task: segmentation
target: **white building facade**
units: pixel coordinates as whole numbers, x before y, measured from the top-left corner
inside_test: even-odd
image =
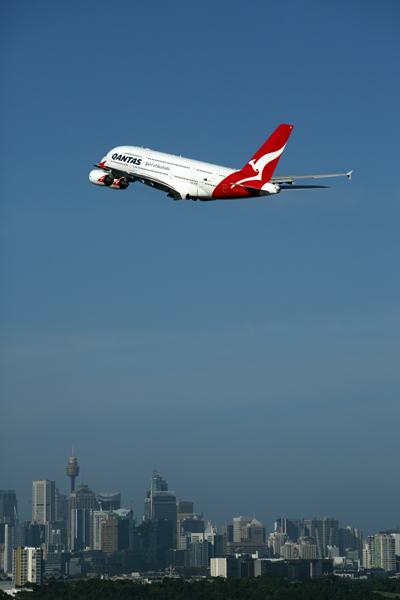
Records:
[[[220,577],[227,578],[228,576],[233,577],[239,577],[240,573],[240,562],[238,558],[234,557],[228,557],[226,558],[211,558],[210,563],[211,577]]]
[[[46,524],[55,521],[55,482],[45,479],[42,480],[34,481],[32,488],[32,522],[39,524]]]
[[[388,572],[397,570],[396,569],[395,539],[391,534],[380,533],[375,535],[369,536],[363,551],[363,566],[366,568],[381,568]]]
[[[22,586],[28,582],[29,582],[41,585],[42,581],[42,548],[23,547],[19,547],[13,551],[13,579],[16,586]]]

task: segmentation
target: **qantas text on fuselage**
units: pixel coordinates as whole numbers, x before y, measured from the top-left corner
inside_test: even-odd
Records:
[[[275,176],[274,172],[294,126],[281,124],[242,169],[237,170],[133,146],[123,146],[115,148],[109,152],[89,175],[90,181],[95,185],[108,187],[112,189],[125,189],[132,183],[137,181],[165,192],[174,199],[187,199],[207,201],[221,199],[234,199],[273,195],[278,193],[282,190],[320,188],[326,186],[308,185],[296,185],[294,180],[347,176],[350,180],[352,171],[344,173]]]

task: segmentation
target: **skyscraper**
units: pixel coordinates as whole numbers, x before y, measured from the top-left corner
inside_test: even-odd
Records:
[[[387,571],[396,571],[395,541],[394,537],[385,533],[380,533],[368,537],[364,554],[363,566],[367,568],[381,568]]]
[[[149,490],[146,495],[145,501],[144,516],[144,520],[152,520],[152,497],[155,492],[168,491],[168,485],[166,481],[162,479],[155,469],[154,471],[153,469]]]
[[[25,546],[29,545],[29,530],[26,524],[15,524],[11,529],[11,536],[12,550],[16,549],[20,546]]]
[[[76,491],[70,494],[69,498],[68,513],[68,548],[73,551],[82,550],[91,545],[91,511],[97,507],[96,495],[89,489],[87,485],[79,485]]]
[[[100,510],[107,511],[116,510],[121,508],[121,493],[102,493],[98,492],[98,501],[100,505]]]
[[[144,570],[158,570],[166,567],[166,559],[167,551],[171,548],[173,537],[173,532],[177,529],[171,521],[163,519],[164,520],[150,520],[141,522],[136,530],[138,549],[142,556]]]
[[[221,526],[221,534],[226,536],[227,538],[227,542],[233,542],[233,525],[228,524],[224,524],[222,525]]]
[[[252,521],[252,518],[247,516],[241,516],[239,517],[233,518],[233,541],[235,542],[239,542],[240,540],[240,531],[241,529]]]
[[[242,552],[250,554],[258,552],[260,556],[265,556],[266,550],[266,531],[264,526],[257,520],[254,517],[252,520],[240,529],[238,542],[226,543],[226,550],[227,554],[234,554],[237,549],[240,548]]]
[[[13,576],[16,586],[22,586],[29,581],[36,584],[41,585],[42,581],[42,550],[39,548],[23,547],[19,547],[14,550],[13,569]]]
[[[317,547],[317,558],[323,558],[327,556],[327,546],[335,546],[339,547],[339,538],[338,521],[330,518],[326,518],[319,520],[314,518],[314,519],[304,521],[307,535],[315,538]]]
[[[66,495],[60,493],[56,487],[55,492],[55,521],[66,521],[68,517],[68,500]]]
[[[92,550],[101,550],[101,522],[106,519],[113,515],[113,513],[108,511],[92,510],[91,513],[91,541],[90,546]]]
[[[12,536],[12,526],[9,524],[5,524],[4,539],[3,567],[5,573],[11,573],[13,565],[13,559]]]
[[[180,549],[180,536],[186,532],[197,533],[204,533],[204,520],[202,516],[196,516],[193,510],[195,504],[191,501],[183,501],[181,500],[177,502],[177,549]]]
[[[119,550],[129,550],[129,518],[118,518],[114,513],[114,517],[109,518],[101,521],[100,539],[101,543],[101,550],[109,555]]]
[[[293,520],[285,518],[278,518],[275,524],[275,532],[280,533],[287,534],[289,539],[293,542],[297,541],[299,537],[304,537],[304,524],[299,520]]]
[[[165,519],[173,523],[173,543],[172,548],[175,549],[177,545],[177,510],[176,497],[174,492],[169,492],[167,482],[163,480],[156,470],[153,470],[149,491],[147,493],[145,500],[145,521],[161,520]]]
[[[43,478],[42,480],[34,481],[32,491],[32,522],[38,524],[44,524],[55,521],[55,482]]]
[[[181,514],[185,515],[184,519],[188,516],[194,515],[193,509],[195,504],[191,501],[183,501],[181,500],[177,502],[177,511],[178,515],[182,515]]]
[[[0,523],[7,523],[12,525],[17,519],[17,501],[16,494],[15,490],[0,490]]]
[[[339,547],[340,551],[339,556],[345,556],[346,549],[357,550],[360,558],[361,557],[364,543],[364,538],[361,529],[354,528],[353,526],[348,526],[344,529],[339,529]]]

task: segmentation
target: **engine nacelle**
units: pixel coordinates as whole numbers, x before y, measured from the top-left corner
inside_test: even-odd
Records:
[[[119,189],[123,190],[127,188],[128,188],[129,184],[128,180],[125,178],[121,178],[114,180],[114,181],[110,187],[113,189]]]
[[[259,195],[261,196],[275,194],[280,193],[281,190],[279,185],[275,184],[267,183],[265,183],[260,190]]]
[[[100,186],[104,186],[108,187],[112,189],[126,189],[129,185],[128,179],[124,178],[114,179],[111,174],[100,170],[92,170],[89,175],[89,179],[91,183]]]

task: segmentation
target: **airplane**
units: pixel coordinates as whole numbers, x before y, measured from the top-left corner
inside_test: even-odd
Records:
[[[292,131],[293,125],[281,124],[241,170],[233,169],[151,150],[146,148],[130,146],[122,146],[112,149],[99,164],[93,165],[98,168],[90,172],[89,179],[93,184],[119,190],[125,189],[132,183],[137,181],[164,192],[175,200],[186,199],[206,201],[236,199],[274,195],[284,190],[297,189],[327,188],[326,186],[312,185],[297,185],[294,180],[347,176],[350,180],[352,172],[323,174],[274,176],[273,174]]]

